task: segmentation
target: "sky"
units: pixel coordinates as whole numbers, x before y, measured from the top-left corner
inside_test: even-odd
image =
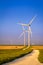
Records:
[[[7,45],[5,44],[10,45],[15,45],[16,43],[16,45],[20,44],[20,45],[24,43],[23,40],[23,35],[19,40],[18,38],[23,31],[22,28],[23,27],[18,24],[19,23],[24,23],[28,24],[33,17],[33,16],[37,15],[37,16],[34,20],[31,26],[32,33],[31,42],[31,46],[32,44],[35,45],[43,45],[43,0],[0,0],[0,45],[5,45],[3,44]],[[26,32],[25,35],[26,33],[26,45],[28,43],[27,36],[28,36]]]

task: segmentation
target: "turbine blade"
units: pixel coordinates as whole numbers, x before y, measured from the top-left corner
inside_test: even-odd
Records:
[[[20,25],[24,25],[22,23],[18,23]]]
[[[18,24],[23,26],[27,26],[27,24],[19,23]]]
[[[19,38],[22,37],[22,36],[24,33],[25,32],[21,33],[21,36],[20,34]]]
[[[36,17],[36,15],[35,15],[30,22],[29,25],[31,25],[33,21]]]

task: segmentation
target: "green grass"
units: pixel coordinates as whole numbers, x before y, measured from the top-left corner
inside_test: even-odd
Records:
[[[43,49],[41,49],[40,51],[39,49],[39,54],[38,59],[42,64],[43,62]]]
[[[33,49],[29,48],[24,50],[22,49],[17,49],[11,50],[13,49],[7,50],[9,49],[5,50],[0,50],[0,65],[2,64],[13,60],[23,56],[33,51],[31,50]]]

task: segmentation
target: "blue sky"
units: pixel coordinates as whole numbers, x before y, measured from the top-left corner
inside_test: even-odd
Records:
[[[43,0],[0,0],[0,44],[23,44],[23,37],[22,37],[18,40],[19,35],[22,33],[22,26],[21,26],[16,23],[29,23],[33,16],[37,15],[36,19],[34,20],[31,26],[32,32],[32,36],[31,41],[32,43],[30,44],[41,44],[39,45],[43,44]],[[26,44],[27,42],[27,35],[26,37]]]

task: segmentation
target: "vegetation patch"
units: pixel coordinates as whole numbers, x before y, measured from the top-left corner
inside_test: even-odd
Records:
[[[43,49],[41,49],[40,51],[39,49],[39,54],[38,59],[42,64],[43,62]]]
[[[21,49],[1,49],[0,52],[0,65],[2,64],[13,60],[23,56],[33,51],[32,50],[31,48],[28,48],[24,50],[23,49],[27,47],[25,47]]]

